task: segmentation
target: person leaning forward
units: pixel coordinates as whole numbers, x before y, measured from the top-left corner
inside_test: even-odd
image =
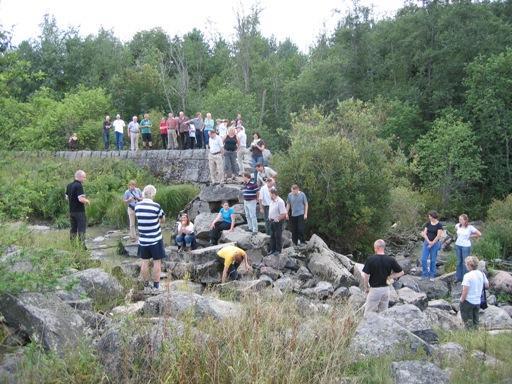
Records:
[[[388,278],[395,279],[403,275],[404,273],[401,267],[395,259],[385,254],[385,244],[384,240],[380,239],[374,242],[374,248],[375,254],[368,258],[363,268],[364,287],[367,294],[365,306],[365,316],[370,312],[381,312],[388,308],[389,300],[389,283]]]
[[[85,210],[85,204],[90,204],[90,201],[86,197],[82,184],[86,179],[86,173],[82,170],[77,170],[75,173],[73,182],[67,185],[65,196],[69,203],[70,225],[71,223],[70,236],[71,241],[76,241],[77,237],[82,246],[85,248],[86,217]]]
[[[224,283],[230,280],[238,280],[239,277],[238,272],[238,268],[241,264],[243,260],[246,270],[249,271],[252,269],[248,263],[248,258],[246,252],[242,249],[238,247],[234,246],[226,246],[217,252],[217,261],[219,266],[219,270],[222,270],[221,278],[221,282]]]

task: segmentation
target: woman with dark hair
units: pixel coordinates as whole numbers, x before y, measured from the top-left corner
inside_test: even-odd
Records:
[[[467,269],[465,267],[465,260],[471,253],[471,237],[481,237],[481,232],[471,225],[469,225],[469,217],[465,214],[461,214],[459,217],[459,223],[455,227],[457,235],[457,239],[455,243],[455,249],[457,261],[456,272],[456,282],[461,282],[465,273],[467,273]]]
[[[177,222],[176,237],[175,241],[178,247],[178,251],[180,251],[185,247],[190,249],[195,249],[196,245],[196,242],[194,228],[194,224],[190,220],[187,213],[183,213],[181,216],[180,221]]]
[[[430,280],[433,281],[436,274],[436,263],[437,255],[441,247],[441,243],[440,241],[443,235],[443,227],[438,219],[438,215],[436,211],[430,211],[428,214],[429,222],[426,223],[421,234],[424,239],[421,258],[422,266],[422,278],[426,278],[430,277]],[[430,268],[428,268],[428,259],[430,259]]]
[[[260,134],[256,131],[253,135],[253,140],[251,144],[250,148],[252,159],[252,165],[253,169],[255,168],[256,164],[260,163],[263,164],[264,162],[263,152],[265,149],[265,143],[261,138]]]
[[[210,245],[217,245],[220,237],[223,230],[228,230],[233,231],[235,223],[235,219],[234,208],[230,207],[228,201],[223,201],[222,206],[218,214],[211,224],[210,227]]]

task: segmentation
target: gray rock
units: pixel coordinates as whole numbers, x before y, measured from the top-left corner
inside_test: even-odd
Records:
[[[461,319],[457,316],[448,311],[433,307],[429,307],[425,309],[424,314],[433,328],[440,328],[444,330],[450,331],[462,329],[463,325]]]
[[[40,293],[24,293],[17,296],[8,294],[4,294],[0,300],[0,311],[5,318],[7,324],[27,334],[31,340],[38,342],[47,350],[53,350],[62,355],[66,348],[76,346],[82,338],[83,331],[85,327],[83,319],[72,309],[55,295],[53,294],[44,295]]]
[[[134,278],[139,276],[140,272],[140,262],[138,261],[134,262],[130,261],[125,261],[120,264],[120,265],[115,267],[114,269],[115,269],[119,268],[122,273],[126,276]]]
[[[389,295],[389,307],[393,307],[395,305],[400,302],[400,300],[397,291],[391,285]]]
[[[317,284],[314,288],[310,288],[304,289],[300,292],[304,295],[308,297],[318,299],[320,300],[325,299],[332,295],[334,291],[334,289],[331,283],[325,281],[321,281],[317,283]]]
[[[430,353],[430,348],[428,344],[408,330],[399,325],[393,320],[379,315],[375,313],[369,313],[361,322],[358,326],[351,340],[350,345],[351,356],[355,361],[371,357],[376,357],[398,352],[398,355],[406,354],[411,351],[417,351],[422,349]]]
[[[501,293],[512,294],[512,276],[509,272],[503,271],[496,271],[498,272],[489,279],[491,288],[496,292]]]
[[[459,344],[452,342],[441,344],[435,348],[434,348],[433,352],[433,356],[436,362],[442,365],[446,364],[448,362],[456,362],[464,360],[465,358],[464,348]]]
[[[512,329],[512,319],[505,310],[499,307],[489,305],[488,308],[483,311],[480,311],[480,318],[479,316],[480,325],[489,330]]]
[[[447,311],[451,311],[452,309],[452,307],[450,303],[445,300],[441,299],[435,299],[437,300],[432,300],[428,301],[428,308],[436,308]]]
[[[197,282],[205,284],[221,283],[221,268],[216,260],[213,260],[206,263],[193,267],[192,279]]]
[[[443,298],[448,297],[449,291],[447,283],[441,280],[437,279],[432,281],[425,279],[418,279],[418,283],[420,291],[425,292],[429,300],[439,299]]]
[[[482,362],[487,366],[492,367],[494,367],[501,364],[502,362],[490,355],[478,350],[476,350],[471,353],[471,357],[481,361]]]
[[[124,315],[122,316],[131,315],[138,315],[142,314],[143,307],[144,305],[144,301],[137,301],[137,302],[115,307],[110,312],[110,314],[114,316],[119,315]]]
[[[231,246],[236,244],[234,243],[226,243],[207,247],[203,248],[199,248],[189,252],[182,252],[172,257],[171,261],[175,260],[194,264],[195,265],[199,265],[217,259],[217,252],[227,246]]]
[[[280,278],[274,282],[274,286],[278,288],[283,292],[289,292],[293,291],[298,288],[298,284],[288,276],[285,276]]]
[[[223,231],[220,242],[225,243],[235,243],[239,247],[243,248],[244,250],[266,248],[270,240],[270,236],[259,232],[257,234],[253,234],[238,227],[237,227],[232,231]]]
[[[72,284],[73,288],[69,291],[59,291],[58,294],[64,301],[69,301],[80,300],[85,295],[93,300],[94,304],[109,302],[123,297],[124,293],[124,289],[117,279],[100,268],[94,268],[77,272],[61,279],[60,284],[64,286]]]
[[[381,316],[394,320],[395,322],[422,339],[426,342],[430,344],[438,342],[438,336],[432,329],[432,327],[426,316],[423,314],[419,308],[411,304],[405,304],[392,307],[380,313]]]
[[[273,268],[277,270],[292,269],[294,268],[287,268],[292,266],[295,265],[291,258],[289,257],[285,254],[281,253],[282,254],[276,255],[265,256],[262,261],[264,265]]]
[[[407,304],[412,304],[418,307],[419,309],[424,310],[427,306],[428,301],[425,293],[421,292],[416,292],[411,289],[407,287],[405,287],[398,290],[397,292],[400,302]]]
[[[342,285],[347,287],[353,285],[357,285],[358,283],[354,277],[350,272],[341,262],[332,251],[326,248],[322,248],[321,250],[312,254],[308,264],[308,269],[312,272],[314,276],[322,280],[328,281],[336,285]]]
[[[507,305],[499,307],[504,310],[508,315],[512,317],[512,305]]]
[[[199,198],[201,201],[210,202],[222,202],[223,200],[234,201],[238,201],[241,194],[240,186],[236,186],[226,185],[221,187],[220,185],[211,185],[203,188],[200,193]]]
[[[138,258],[138,244],[134,243],[131,243],[123,242],[123,245],[122,254],[125,256],[133,258]]]
[[[241,312],[241,308],[239,304],[225,301],[192,293],[180,292],[175,291],[157,295],[146,300],[143,309],[144,316],[158,316],[165,315],[175,317],[184,314],[189,311],[198,318],[202,318],[211,317],[217,320],[221,320],[238,316]]]
[[[210,226],[213,221],[216,217],[218,213],[201,213],[196,216],[194,223],[196,237],[202,239],[209,240],[210,230]]]
[[[226,296],[232,299],[239,299],[244,296],[260,292],[266,288],[271,286],[272,282],[264,278],[262,279],[251,280],[245,281],[232,281],[222,284],[218,284],[213,287],[213,291],[217,292],[226,297]]]
[[[167,286],[168,290],[175,291],[192,292],[197,294],[201,294],[203,290],[203,288],[202,284],[197,283],[187,280],[174,280],[176,281],[171,281]]]
[[[304,266],[301,266],[297,272],[296,275],[300,280],[305,281],[309,280],[313,278],[313,276],[309,270]]]
[[[271,267],[263,266],[260,270],[261,274],[265,275],[269,277],[273,280],[277,280],[282,274],[282,273],[275,269]]]
[[[2,359],[0,361],[0,383],[7,384],[15,384],[20,383],[18,376],[20,367],[23,360],[23,351],[21,349],[13,353],[4,354]]]
[[[349,297],[350,296],[350,292],[348,288],[343,286],[338,288],[334,291],[332,298],[333,296],[333,299],[344,299]]]
[[[366,296],[360,288],[356,286],[350,286],[349,289],[350,297],[349,295],[348,304],[355,310],[362,310],[361,307],[365,304],[366,300]]]
[[[202,213],[211,213],[211,211],[209,203],[198,199],[196,199],[190,204],[190,208],[187,211],[189,217],[191,221],[195,223],[195,220],[198,215]]]
[[[402,287],[406,287],[411,289],[416,292],[420,292],[420,288],[418,283],[420,279],[419,277],[408,275],[404,275],[398,280],[402,285]]]
[[[391,369],[395,384],[449,384],[449,375],[439,367],[427,361],[401,361],[391,363]]]
[[[179,280],[191,278],[195,274],[194,264],[190,262],[164,262],[167,271],[171,273],[172,277]]]

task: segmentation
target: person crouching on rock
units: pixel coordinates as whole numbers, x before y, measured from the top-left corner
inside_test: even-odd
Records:
[[[219,267],[219,271],[222,271],[221,280],[222,283],[239,279],[238,268],[241,264],[243,260],[246,270],[248,271],[252,270],[248,263],[248,258],[246,252],[242,249],[235,246],[226,246],[217,252],[217,260]]]
[[[183,213],[181,216],[180,221],[177,222],[176,234],[176,238],[175,240],[178,247],[178,251],[182,251],[184,247],[191,250],[196,248],[196,242],[194,228],[194,224],[190,220],[187,213]]]
[[[157,189],[152,185],[147,185],[143,190],[143,200],[135,205],[135,213],[137,220],[139,235],[138,257],[142,258],[141,271],[141,275],[144,282],[144,291],[151,291],[149,284],[149,259],[153,259],[153,290],[159,291],[159,287],[161,267],[161,261],[165,256],[165,252],[161,230],[161,225],[165,220],[165,214],[158,203],[153,201]]]
[[[375,254],[371,256],[367,259],[362,271],[363,272],[364,286],[367,296],[365,306],[365,316],[370,312],[382,312],[388,308],[389,300],[389,290],[388,277],[395,279],[405,274],[395,258],[385,255],[385,243],[383,239],[379,239],[374,242],[374,248]]]

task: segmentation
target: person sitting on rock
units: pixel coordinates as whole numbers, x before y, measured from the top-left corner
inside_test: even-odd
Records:
[[[383,239],[379,239],[374,242],[374,248],[375,254],[371,256],[367,259],[362,271],[364,281],[363,285],[367,295],[365,306],[365,316],[370,312],[382,312],[388,308],[389,300],[389,282],[388,278],[394,279],[398,278],[404,274],[402,268],[394,258],[385,254],[385,243]]]
[[[196,248],[196,242],[194,228],[194,224],[190,220],[187,213],[183,213],[180,219],[177,223],[176,239],[175,240],[178,247],[178,251],[182,251],[184,247],[191,250]]]
[[[219,268],[219,271],[222,271],[221,280],[222,283],[239,279],[238,268],[241,264],[243,260],[246,270],[249,271],[252,269],[248,263],[248,258],[246,252],[242,249],[238,247],[230,245],[223,248],[217,252],[217,260]]]
[[[222,206],[218,214],[211,224],[210,227],[210,245],[217,245],[223,230],[228,230],[233,231],[235,223],[235,219],[234,210],[232,207],[229,207],[229,201],[223,201]]]

